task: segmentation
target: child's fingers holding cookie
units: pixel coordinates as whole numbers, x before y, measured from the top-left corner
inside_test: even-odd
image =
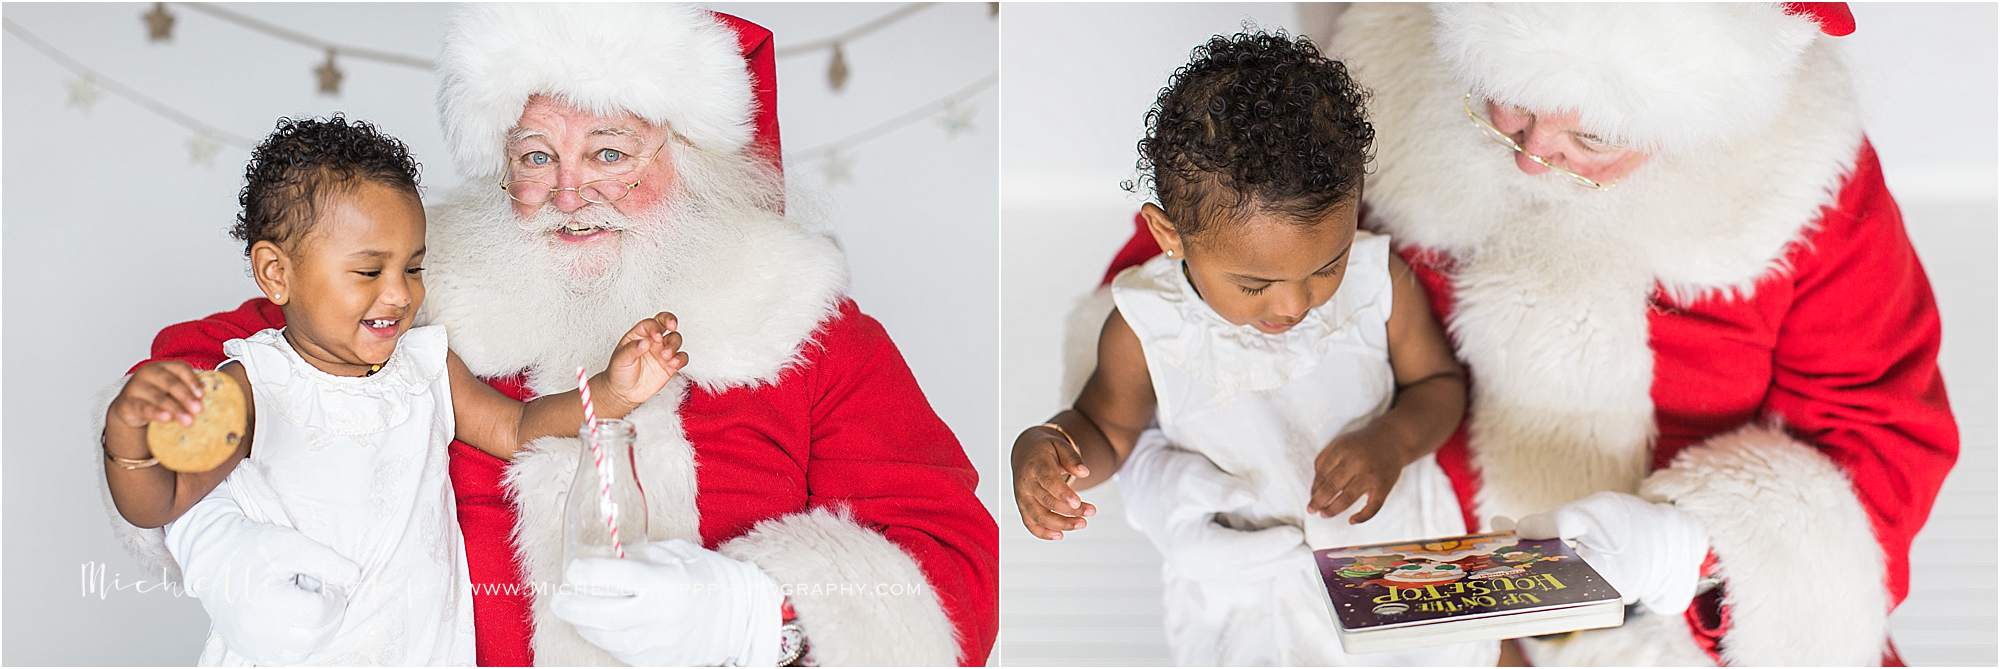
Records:
[[[196,376],[208,405],[186,422],[161,422],[149,423],[146,437],[150,451],[163,467],[177,472],[205,472],[219,466],[237,451],[247,433],[247,402],[240,386],[224,372],[203,372]]]
[[[190,418],[201,411],[201,400],[204,390],[197,372],[190,366],[180,361],[163,361],[146,367],[140,371],[151,384],[172,398],[182,412]]]
[[[179,414],[178,404],[161,389],[135,378],[128,383],[111,405],[110,414],[114,422],[129,428],[142,428],[154,421],[174,421]]]
[[[189,426],[201,411],[202,384],[191,367],[178,361],[164,361],[143,366],[137,370],[113,404],[113,409],[120,421],[130,427],[141,427],[150,422],[178,421]]]

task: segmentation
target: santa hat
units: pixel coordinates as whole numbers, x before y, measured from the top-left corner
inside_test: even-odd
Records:
[[[770,31],[742,19],[689,6],[649,4],[509,4],[466,7],[452,18],[438,67],[441,80],[438,104],[447,142],[461,172],[474,178],[496,176],[504,169],[504,143],[531,95],[547,93],[595,114],[630,112],[653,123],[668,126],[699,148],[734,153],[754,144],[776,162],[779,155]]]
[[[1740,136],[1768,124],[1784,105],[1794,79],[1801,74],[1801,55],[1822,35],[1843,36],[1853,31],[1853,18],[1842,3],[1735,4],[1442,4],[1434,5],[1437,49],[1459,78],[1478,95],[1531,110],[1579,112],[1583,128],[1612,140],[1666,153],[1692,150]]]

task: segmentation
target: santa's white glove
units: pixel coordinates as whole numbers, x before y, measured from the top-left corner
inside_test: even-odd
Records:
[[[778,584],[755,565],[730,558],[682,539],[643,545],[629,552],[626,559],[581,558],[571,561],[565,571],[565,583],[552,604],[553,614],[575,627],[580,635],[626,664],[637,666],[771,666],[779,660],[781,613],[784,596]]]
[[[1618,590],[1627,605],[1637,601],[1656,614],[1677,615],[1686,610],[1696,593],[1701,567],[1710,548],[1706,532],[1690,515],[1669,504],[1651,502],[1629,494],[1601,491],[1548,512],[1522,518],[1515,529],[1519,536],[1529,539],[1559,538],[1576,541],[1578,554]],[[1495,518],[1495,529],[1505,529],[1506,518]]]
[[[321,647],[339,629],[347,607],[348,596],[361,578],[357,564],[290,527],[250,519],[230,494],[230,478],[173,523],[166,534],[167,548],[181,566],[187,591],[200,600],[218,634],[231,652],[257,664],[296,664]]]
[[[1299,527],[1283,526],[1247,531],[1228,528],[1216,522],[1217,514],[1236,512],[1258,501],[1245,482],[1219,469],[1205,456],[1172,446],[1158,429],[1149,429],[1141,435],[1129,457],[1114,478],[1124,499],[1127,520],[1158,548],[1168,568],[1185,577],[1201,579],[1229,576],[1255,578],[1311,564],[1311,552]]]

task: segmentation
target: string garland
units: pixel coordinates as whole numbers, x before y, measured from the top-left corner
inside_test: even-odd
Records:
[[[226,147],[249,151],[257,142],[226,131],[90,68],[9,18],[0,18],[7,32],[74,75],[66,84],[66,105],[88,115],[106,93],[129,102],[188,131],[187,153],[192,164],[212,167],[220,150]],[[875,138],[929,118],[934,119],[950,139],[972,131],[977,110],[970,99],[997,84],[999,75],[995,71],[945,96],[840,138],[785,155],[787,163],[820,163],[829,183],[845,183],[852,175],[853,149]],[[251,30],[323,51],[324,59],[312,70],[319,93],[337,96],[347,76],[337,61],[342,57],[427,69],[434,67],[430,59],[332,42],[262,21],[216,5],[171,3]],[[934,3],[910,3],[831,36],[779,48],[774,57],[789,58],[825,51],[830,53],[829,84],[836,92],[844,87],[852,71],[846,59],[844,45],[867,36],[934,6]],[[156,2],[141,16],[149,42],[171,42],[178,19],[164,2]],[[997,16],[997,3],[989,3],[988,16]]]
[[[347,57],[428,70],[436,66],[432,58],[341,44],[254,18],[218,5],[202,3],[171,3],[262,34],[325,52],[325,61],[313,69],[319,92],[337,97],[344,74],[338,67],[338,58]],[[831,36],[778,48],[773,54],[775,58],[784,59],[825,51],[830,52],[827,76],[830,87],[837,92],[843,90],[853,71],[846,58],[844,46],[931,7],[936,3],[908,3],[881,16]],[[168,8],[169,3],[157,2],[141,16],[151,42],[170,42],[177,18]],[[988,17],[997,16],[998,3],[989,3]]]

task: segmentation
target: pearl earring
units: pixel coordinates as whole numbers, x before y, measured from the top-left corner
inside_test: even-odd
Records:
[[[1166,250],[1165,255],[1170,259],[1174,257],[1175,253],[1173,250]]]

